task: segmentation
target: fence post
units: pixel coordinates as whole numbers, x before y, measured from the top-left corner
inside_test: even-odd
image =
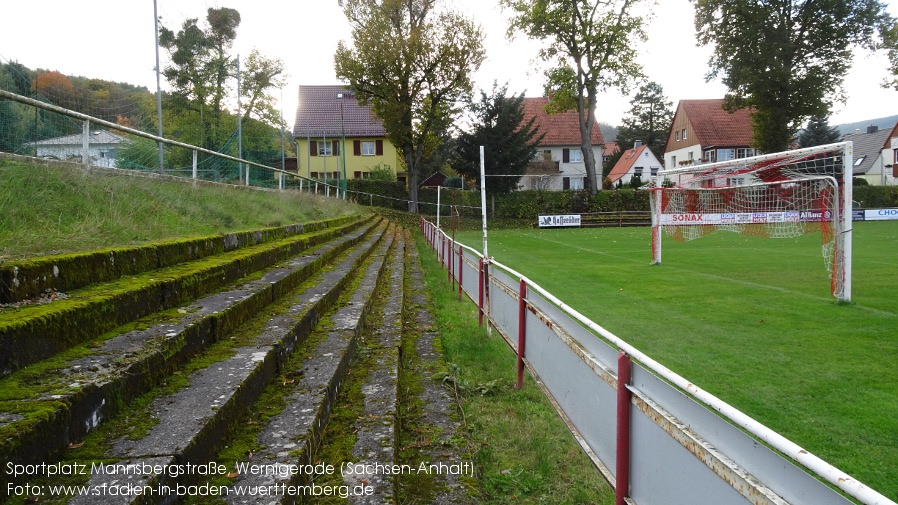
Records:
[[[478,291],[478,314],[479,326],[482,327],[483,325],[484,307],[484,259],[481,257],[479,261],[479,265],[478,270],[479,274]]]
[[[524,378],[524,363],[526,336],[526,312],[527,308],[526,304],[527,286],[525,281],[520,279],[519,296],[518,345],[517,354],[517,380],[516,389],[522,389]]]
[[[192,150],[192,177],[195,181],[196,180],[198,176],[198,153],[196,149]]]
[[[458,254],[458,298],[459,302],[462,298],[462,284],[463,262],[463,250],[461,245],[459,245]]]
[[[629,494],[630,452],[630,415],[632,394],[628,388],[631,379],[632,363],[630,357],[625,352],[621,351],[618,358],[617,399],[617,424],[615,490],[616,498],[615,505],[626,505],[625,499]]]
[[[82,165],[86,168],[90,167],[89,145],[90,135],[90,125],[89,120],[85,119],[82,126]]]

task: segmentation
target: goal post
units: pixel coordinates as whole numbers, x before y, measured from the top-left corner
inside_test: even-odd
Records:
[[[716,231],[725,231],[772,238],[788,238],[810,233],[820,232],[824,262],[830,275],[832,295],[841,301],[851,301],[852,192],[853,146],[851,141],[834,144],[711,163],[696,164],[660,170],[650,184],[652,219],[652,264],[661,264],[662,238],[665,234],[677,241],[688,241]]]

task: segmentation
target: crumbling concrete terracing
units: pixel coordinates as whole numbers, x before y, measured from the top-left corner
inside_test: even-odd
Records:
[[[61,453],[71,444],[78,441],[100,423],[127,406],[130,400],[150,389],[212,343],[227,338],[234,328],[253,317],[274,300],[320,271],[322,267],[350,248],[355,247],[351,254],[319,283],[309,290],[309,305],[297,307],[304,326],[296,334],[308,334],[321,312],[334,302],[350,279],[352,272],[368,254],[384,229],[372,222],[320,247],[311,250],[263,273],[260,278],[244,282],[228,290],[198,300],[168,315],[164,321],[116,335],[93,347],[92,352],[84,357],[76,350],[72,358],[57,360],[61,365],[45,368],[36,376],[25,370],[4,380],[33,383],[30,389],[10,388],[11,392],[2,394],[1,409],[14,403],[15,409],[0,426],[0,433],[6,438],[16,437],[16,444],[3,444],[3,459],[24,464],[39,463]],[[292,349],[296,336],[279,340],[270,337],[269,343],[280,351],[279,355]],[[47,409],[58,411],[55,415],[46,416]],[[366,244],[356,247],[367,238]]]
[[[351,364],[359,336],[366,327],[366,316],[370,309],[375,291],[383,273],[387,252],[394,239],[392,231],[349,301],[332,315],[329,322],[320,329],[324,338],[308,354],[292,376],[298,376],[293,393],[288,396],[285,408],[270,419],[256,438],[261,449],[253,453],[251,458],[240,463],[258,471],[241,472],[235,478],[233,487],[273,490],[273,502],[295,503],[298,494],[288,492],[291,487],[310,484],[316,476],[315,471],[305,471],[306,468],[314,468],[314,458],[321,440],[321,436],[341,384]],[[236,494],[228,494],[227,503],[240,504],[258,503],[258,496],[241,496]]]

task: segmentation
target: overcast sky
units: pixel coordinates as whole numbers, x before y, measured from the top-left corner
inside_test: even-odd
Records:
[[[68,0],[18,1],[3,0],[3,13],[0,22],[0,61],[16,61],[28,67],[146,86],[151,90],[156,90],[153,9],[153,0],[93,0],[87,3]],[[208,7],[227,7],[237,9],[242,16],[235,48],[244,59],[254,47],[268,58],[282,58],[289,76],[288,85],[282,90],[284,115],[291,127],[295,112],[298,84],[338,84],[333,68],[333,54],[339,40],[350,41],[350,28],[335,0],[156,0],[163,25],[176,31],[189,16],[204,19]],[[687,0],[661,0],[654,10],[654,18],[648,27],[649,40],[641,49],[640,61],[649,79],[658,82],[674,105],[681,99],[721,98],[726,90],[718,81],[704,82],[710,50],[695,45],[692,4]],[[509,85],[509,91],[534,96],[542,95],[542,69],[534,59],[540,43],[521,38],[509,42],[506,38],[507,16],[498,6],[498,0],[443,0],[452,3],[482,26],[486,34],[487,60],[475,77],[478,88],[489,90],[494,80]],[[837,105],[829,123],[834,125],[898,114],[898,92],[881,88],[880,84],[887,76],[887,57],[859,52],[855,58],[855,66],[845,81],[848,102]],[[630,106],[630,98],[610,91],[601,97],[597,113],[599,121],[617,125]],[[898,0],[887,1],[891,15],[898,16]],[[163,67],[167,55],[162,50]]]

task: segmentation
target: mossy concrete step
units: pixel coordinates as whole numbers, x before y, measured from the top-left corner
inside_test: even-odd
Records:
[[[307,318],[315,319],[328,303],[332,303],[349,277],[349,272],[369,254],[386,225],[358,228],[341,237],[267,271],[257,279],[244,282],[229,290],[206,297],[176,311],[160,322],[112,336],[97,346],[73,350],[47,363],[32,366],[0,380],[0,459],[25,464],[45,462],[58,455],[70,444],[79,440],[102,420],[122,410],[131,399],[147,391],[213,342],[224,339],[237,327],[256,315],[260,310],[317,273],[323,266],[368,237],[367,243],[354,249],[339,266],[327,274],[311,294],[321,305],[316,309],[309,308]],[[305,332],[315,323],[307,320]],[[1,473],[6,477],[5,466]]]
[[[415,440],[407,442],[403,448],[403,462],[419,470],[407,478],[399,480],[399,493],[405,503],[454,504],[478,503],[473,462],[459,445],[462,427],[458,414],[459,409],[453,394],[445,385],[441,377],[445,375],[446,367],[437,327],[432,314],[432,304],[427,294],[417,248],[411,246],[406,264],[409,281],[407,285],[403,337],[406,341],[403,345],[403,375],[419,382],[414,389],[418,391],[414,400],[404,399],[409,404],[402,407],[401,430],[407,434],[415,434]],[[403,384],[402,388],[409,388],[410,384]]]
[[[405,232],[402,237],[389,265],[389,278],[387,282],[387,291],[390,295],[383,305],[378,321],[366,335],[364,344],[369,354],[368,372],[361,385],[363,404],[361,415],[349,430],[356,438],[351,450],[350,471],[343,473],[343,483],[348,489],[365,491],[349,497],[349,503],[367,504],[399,503],[397,492],[398,479],[403,475],[394,471],[402,466],[398,458],[398,396],[400,352],[401,348],[405,273],[405,245],[411,240]]]
[[[257,449],[249,459],[240,462],[248,471],[241,472],[234,481],[226,498],[229,504],[258,504],[261,497],[238,494],[237,490],[271,490],[271,496],[265,498],[265,503],[302,503],[315,493],[302,491],[300,487],[314,485],[315,472],[305,470],[316,465],[316,455],[334,403],[362,333],[371,333],[370,308],[377,295],[372,281],[365,280],[362,288],[353,295],[353,300],[334,314],[329,324],[320,329],[325,336],[294,371],[287,371],[290,375],[299,377],[281,412],[269,419],[256,438]],[[378,276],[387,283],[384,265],[401,263],[402,243],[392,249],[390,262],[382,262]],[[390,282],[387,289],[380,287],[378,293],[389,293],[396,286]],[[339,472],[339,468],[332,464],[332,472]],[[365,277],[370,278],[375,274],[370,270]]]
[[[155,242],[139,246],[113,248],[7,262],[0,265],[0,303],[12,303],[39,297],[47,291],[65,292],[98,283],[111,281],[126,275],[135,275],[148,271],[160,269],[249,246],[278,240],[292,236],[320,231],[329,228],[340,228],[360,218],[357,214],[326,220],[246,231]]]
[[[128,476],[133,485],[172,490],[171,494],[94,497],[74,497],[70,503],[172,503],[177,501],[177,486],[194,484],[203,472],[191,471],[189,465],[203,465],[211,461],[226,442],[235,424],[278,373],[287,355],[306,337],[300,332],[310,330],[321,311],[320,305],[345,289],[349,271],[354,271],[358,262],[348,257],[338,268],[343,274],[332,272],[317,285],[297,297],[297,303],[281,316],[272,319],[253,345],[239,348],[232,357],[204,368],[190,375],[189,386],[173,394],[160,397],[153,401],[149,409],[159,422],[138,440],[122,439],[115,440],[105,460],[109,463],[149,468],[156,463],[186,471],[140,475],[134,471]],[[388,232],[377,249],[350,301],[334,313],[328,337],[313,350],[303,372],[301,384],[297,384],[298,395],[303,403],[317,397],[320,402],[307,404],[327,411],[329,402],[320,403],[322,390],[328,399],[336,389],[351,360],[357,335],[379,279],[386,253],[393,239]],[[96,489],[122,484],[123,476],[93,474],[88,485]]]
[[[179,306],[257,271],[299,254],[313,246],[340,236],[372,219],[353,221],[344,225],[307,235],[294,236],[272,242],[256,245],[163,269],[131,276],[73,291],[68,297],[46,305],[28,305],[14,311],[0,311],[0,378],[32,363],[48,358],[73,346],[94,339],[108,331],[150,314]]]

